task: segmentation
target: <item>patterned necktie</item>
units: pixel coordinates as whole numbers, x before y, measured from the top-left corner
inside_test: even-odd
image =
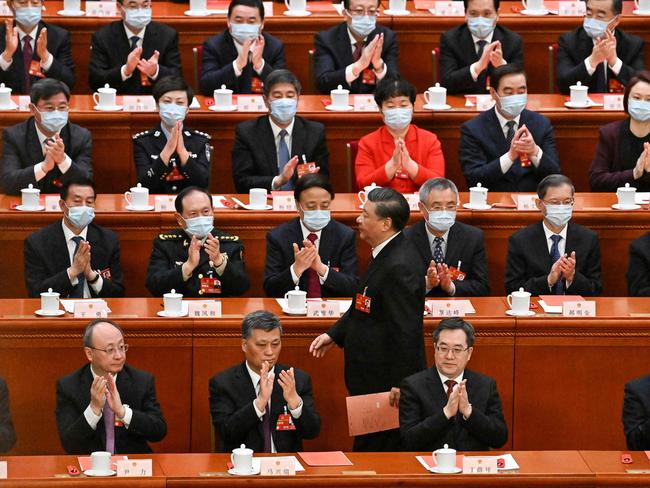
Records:
[[[130,37],[130,49],[131,51],[135,49],[140,38],[139,37],[134,35],[135,36]]]
[[[509,148],[511,144],[515,134],[515,128],[516,122],[513,120],[511,120],[506,123],[507,128],[506,139],[506,140],[508,148]]]
[[[447,386],[447,398],[449,399],[450,396],[453,390],[457,383],[456,381],[452,380],[446,380],[445,383]]]
[[[73,288],[69,296],[71,298],[83,298],[84,292],[84,286],[86,281],[83,273],[80,273],[77,277],[78,282]],[[75,249],[73,255],[73,260],[79,248],[80,242],[84,239],[79,236],[75,236],[71,239],[76,243]]]
[[[307,298],[321,298],[321,286],[319,277],[317,272],[314,269],[310,268],[306,270],[307,286]],[[317,234],[312,232],[308,234],[307,238],[311,243],[315,245],[315,242],[318,238]]]
[[[288,146],[285,139],[288,134],[287,130],[283,128],[279,133],[280,138],[279,139],[277,151],[278,173],[279,174],[283,173],[284,168],[290,159],[290,155],[289,153]],[[290,180],[282,186],[280,190],[289,190],[293,189],[293,184],[291,180]]]
[[[362,54],[363,48],[364,46],[363,42],[355,42],[354,45],[355,48],[352,55],[353,62],[355,62],[359,60]]]
[[[484,51],[486,44],[487,46],[487,41],[483,40],[480,40],[476,43],[478,47],[477,54],[479,59],[480,59]]]
[[[551,257],[553,265],[559,258],[560,260],[559,243],[562,238],[563,237],[559,235],[555,234],[551,236],[551,240],[553,241],[550,252]],[[561,273],[556,284],[552,288],[554,294],[559,295],[563,295],[565,291],[564,288],[564,282],[562,273]]]
[[[29,72],[31,63],[33,56],[33,49],[31,45],[31,38],[29,35],[25,35],[23,39],[24,42],[22,51],[24,67],[24,93],[29,94],[31,89],[31,76]]]
[[[103,408],[102,413],[104,422],[106,442],[106,451],[112,454],[116,453],[115,452],[115,414],[109,406],[107,401]]]
[[[442,249],[442,244],[445,240],[441,237],[435,237],[434,239],[434,243],[433,258],[436,264],[439,264],[443,262],[444,258],[443,252]]]

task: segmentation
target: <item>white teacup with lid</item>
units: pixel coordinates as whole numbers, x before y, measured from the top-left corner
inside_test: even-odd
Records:
[[[349,97],[350,91],[342,88],[342,85],[338,85],[337,89],[331,90],[330,94],[331,98],[331,107],[338,109],[345,109],[349,107]]]
[[[448,444],[444,444],[443,448],[438,449],[432,453],[436,460],[438,472],[446,472],[450,473],[457,470],[456,463],[456,449],[449,448]]]
[[[307,293],[299,288],[297,285],[294,290],[291,290],[285,293],[284,297],[286,301],[288,310],[298,312],[303,312],[306,307],[306,303]]]
[[[149,204],[149,188],[143,187],[141,183],[138,183],[135,187],[131,187],[130,190],[124,193],[124,198],[127,203],[128,207],[135,209],[141,209],[148,208]]]
[[[40,312],[55,312],[59,310],[59,302],[60,294],[57,292],[53,292],[53,288],[49,288],[47,292],[42,292],[40,295],[41,301],[41,305]]]
[[[207,9],[207,0],[190,0],[189,5],[190,11],[195,12],[205,12]]]
[[[164,310],[166,314],[171,315],[180,315],[182,312],[182,302],[183,294],[179,293],[176,293],[175,289],[172,289],[171,292],[165,293],[163,297]]]
[[[35,187],[30,183],[27,188],[21,189],[21,203],[22,210],[36,210],[40,209],[40,189]]]
[[[98,89],[97,92],[93,93],[93,99],[96,105],[103,108],[114,107],[116,106],[116,88],[111,88],[109,84],[105,84],[104,87]]]
[[[111,453],[106,451],[96,451],[91,453],[90,459],[91,463],[91,468],[92,472],[96,475],[102,475],[106,476],[115,473],[111,468]]]
[[[307,5],[306,0],[284,0],[285,5],[288,10],[292,13],[299,14],[306,14],[307,9],[306,8]]]
[[[4,83],[0,83],[0,109],[5,109],[12,108],[12,104],[11,97],[12,90],[10,87],[6,87]]]
[[[584,106],[588,105],[588,86],[583,85],[579,80],[576,85],[570,85],[570,104],[577,106]]]
[[[428,106],[433,108],[446,106],[446,98],[447,90],[445,87],[441,87],[439,82],[434,85],[436,86],[429,87],[425,93],[424,91],[424,98]]]
[[[616,193],[618,201],[618,207],[624,207],[631,208],[635,207],[635,201],[636,189],[635,187],[631,187],[629,183],[626,183],[624,187],[618,187]]]
[[[239,474],[247,474],[253,472],[253,450],[249,448],[246,448],[245,444],[241,444],[239,448],[233,449],[231,455],[231,460],[233,467],[233,471]]]
[[[249,191],[249,204],[250,208],[263,209],[267,207],[267,199],[268,193],[267,189],[263,188],[251,188]]]
[[[487,200],[488,190],[485,186],[484,188],[480,182],[475,186],[469,189],[470,193],[469,197],[470,199],[469,203],[471,207],[474,207],[478,208],[487,206]]]
[[[507,296],[507,300],[508,304],[511,308],[513,314],[527,314],[529,313],[531,293],[524,290],[521,286],[518,291],[514,291]]]
[[[522,0],[522,5],[528,12],[532,13],[536,13],[543,12],[545,9],[544,0]]]
[[[226,88],[226,84],[222,84],[220,88],[214,90],[213,95],[215,104],[215,108],[220,109],[226,109],[232,107],[232,100],[233,90]]]
[[[358,197],[362,205],[366,205],[365,204],[368,198],[369,193],[373,190],[377,188],[382,188],[373,182],[371,185],[365,186],[364,189],[358,192]]]

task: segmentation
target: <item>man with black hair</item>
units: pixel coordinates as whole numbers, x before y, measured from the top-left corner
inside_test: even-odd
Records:
[[[32,87],[30,109],[32,116],[25,121],[3,130],[3,151],[1,177],[1,182],[4,193],[18,195],[22,189],[31,184],[43,193],[59,193],[62,186],[67,180],[77,177],[92,178],[92,165],[91,161],[92,143],[91,133],[86,129],[68,122],[70,90],[63,82],[50,78],[46,78],[35,83]]]
[[[228,28],[221,33],[206,40],[203,45],[202,71],[200,81],[201,91],[207,96],[213,96],[213,91],[223,85],[237,93],[245,94],[256,93],[263,93],[265,80],[273,70],[286,68],[283,42],[264,31],[264,7],[261,0],[234,0],[229,4],[227,22]]]
[[[152,20],[152,0],[117,0],[118,12],[122,19],[105,25],[92,35],[89,68],[89,82],[92,90],[96,90],[107,84],[116,89],[119,94],[152,94],[152,87],[158,79],[171,75],[181,76],[181,62],[178,44],[178,36],[176,30],[164,24]]]
[[[345,382],[351,396],[390,391],[390,404],[398,409],[400,392],[399,387],[402,379],[426,368],[423,335],[423,323],[425,287],[418,251],[402,232],[409,218],[409,206],[404,196],[390,188],[377,188],[369,192],[362,213],[357,219],[360,237],[372,247],[372,260],[366,272],[361,278],[349,309],[327,332],[320,335],[311,343],[310,352],[319,359],[335,344],[344,349],[345,365]],[[386,431],[357,436],[354,441],[354,451],[398,451],[400,442],[398,428]]]
[[[178,229],[158,235],[154,240],[148,267],[145,286],[155,296],[161,296],[173,289],[187,297],[222,297],[242,295],[250,285],[243,258],[244,247],[237,236],[231,235],[214,227],[214,215],[211,195],[206,189],[190,186],[182,190],[175,199],[176,218],[179,225]]]
[[[153,129],[139,133],[133,136],[134,157],[137,174],[137,181],[149,189],[150,193],[169,194],[177,193],[184,188],[190,186],[208,187],[210,166],[210,138],[208,134],[185,127],[184,120],[189,111],[189,106],[193,98],[193,91],[181,77],[169,76],[158,80],[153,89],[153,96],[158,107],[161,120],[160,124]]]
[[[63,214],[63,220],[55,222],[31,234],[25,239],[24,250],[25,281],[30,297],[39,297],[41,293],[51,289],[66,298],[119,297],[124,295],[123,277],[120,265],[120,253],[118,237],[113,231],[92,223],[95,213],[96,193],[92,181],[80,177],[67,181],[61,189],[59,205]]]
[[[331,219],[331,203],[334,198],[334,192],[331,184],[323,174],[308,174],[298,179],[294,191],[294,196],[298,217],[280,225],[266,234],[266,257],[264,273],[264,289],[267,296],[284,297],[285,293],[298,286],[307,293],[308,298],[352,296],[357,287],[357,261],[355,235],[352,229],[341,223]]]

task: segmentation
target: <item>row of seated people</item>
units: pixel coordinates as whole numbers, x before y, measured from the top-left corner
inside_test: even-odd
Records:
[[[308,174],[298,180],[294,192],[298,216],[268,232],[263,286],[267,296],[280,297],[298,285],[310,297],[354,296],[359,283],[355,233],[351,228],[331,218],[330,207],[334,194],[331,184],[322,174]],[[114,232],[93,223],[96,194],[91,180],[75,179],[64,184],[60,201],[63,218],[29,235],[24,242],[24,274],[29,297],[36,297],[50,288],[65,297],[118,297],[124,295],[119,240]],[[523,288],[534,295],[559,294],[594,296],[602,292],[600,250],[597,234],[571,220],[575,192],[570,180],[564,175],[549,175],[539,184],[537,205],[543,219],[512,234],[509,238],[505,277],[506,292]],[[155,237],[146,275],[146,288],[156,297],[174,289],[188,297],[224,297],[241,295],[251,286],[243,255],[244,245],[239,238],[219,230],[215,225],[211,194],[198,187],[188,187],[177,196],[175,203],[178,228]],[[442,178],[433,178],[424,183],[419,191],[422,220],[403,232],[417,249],[420,274],[429,296],[484,296],[489,294],[487,257],[481,229],[455,220],[459,192],[452,181]],[[650,296],[650,237],[649,233],[631,243],[627,278],[630,296]],[[362,218],[357,218],[363,238]]]
[[[516,64],[508,64],[493,70],[491,93],[496,106],[464,123],[460,130],[459,160],[469,186],[482,185],[494,191],[532,192],[546,175],[562,172],[551,123],[546,117],[527,109],[527,79],[522,67]],[[236,128],[232,157],[232,170],[236,191],[245,193],[254,188],[291,190],[298,176],[297,166],[303,158],[315,163],[321,174],[328,174],[328,151],[324,125],[296,115],[301,86],[299,80],[288,70],[276,70],[266,79],[264,99],[270,113],[241,122]],[[92,178],[92,136],[89,131],[68,121],[70,92],[64,83],[51,79],[35,82],[31,91],[31,118],[3,130],[3,156],[0,162],[0,182],[6,194],[17,194],[30,184],[46,193],[56,193],[67,178],[81,175]],[[416,92],[411,84],[400,78],[387,77],[379,83],[375,98],[385,125],[360,139],[354,166],[357,186],[362,188],[373,183],[403,192],[415,192],[426,179],[446,174],[441,142],[433,133],[416,126],[412,121]],[[138,182],[154,193],[173,194],[188,186],[207,187],[209,181],[211,141],[209,134],[189,129],[184,123],[194,94],[182,78],[164,77],[156,85],[153,93],[162,119],[158,126],[134,136],[133,147]],[[642,191],[650,190],[650,72],[643,71],[629,81],[624,97],[624,105],[629,117],[606,125],[601,130],[590,174],[592,190],[613,191],[627,183]]]
[[[105,26],[93,34],[89,62],[89,82],[93,90],[108,84],[122,93],[148,94],[158,79],[170,74],[181,75],[181,66],[177,31],[152,19],[152,0],[118,0],[121,19]],[[326,93],[340,85],[356,93],[373,93],[378,79],[399,73],[399,52],[397,35],[390,29],[376,23],[380,0],[343,0],[346,21],[315,35],[315,78],[319,90]],[[592,92],[620,91],[633,75],[644,68],[644,40],[616,28],[621,20],[622,0],[587,0],[583,25],[560,37],[557,65],[557,83],[562,93],[569,93],[569,87],[579,81],[591,88]],[[283,42],[264,31],[264,10],[261,0],[234,0],[229,4],[227,29],[203,42],[200,88],[208,96],[223,85],[239,93],[260,93],[267,76],[272,70],[286,67]],[[523,41],[518,34],[498,24],[499,0],[464,0],[466,22],[442,34],[440,40],[440,61],[441,83],[452,93],[486,93],[493,68],[511,62],[524,63]],[[43,76],[58,78],[72,88],[75,78],[68,31],[40,20],[44,0],[11,0],[7,3],[15,18],[5,20],[4,33],[0,27],[0,80],[18,93],[28,93],[33,82]]]
[[[247,314],[242,323],[242,349],[246,360],[212,376],[209,382],[209,404],[219,452],[228,452],[243,444],[257,452],[297,452],[303,450],[303,439],[314,439],[327,425],[321,425],[309,374],[304,371],[281,364],[282,327],[278,318],[266,310]],[[371,450],[396,451],[431,451],[447,445],[462,451],[479,451],[502,447],[508,440],[508,430],[502,411],[502,405],[495,379],[466,368],[474,351],[475,331],[470,323],[458,318],[443,319],[433,332],[434,365],[406,377],[399,383],[399,394],[391,405],[399,410],[399,429],[380,434],[393,434],[395,441],[382,443]],[[123,454],[152,452],[149,443],[162,440],[167,432],[167,423],[157,400],[153,375],[125,364],[128,345],[119,324],[107,319],[97,319],[87,326],[83,336],[84,350],[88,364],[58,380],[56,387],[56,422],[62,446],[67,453],[84,454],[100,451]],[[622,421],[628,449],[647,450],[650,446],[650,374],[625,383]],[[0,452],[9,450],[17,440],[10,413],[6,382],[0,378]],[[368,451],[358,444],[355,438],[355,450]],[[37,412],[22,412],[33,416]]]

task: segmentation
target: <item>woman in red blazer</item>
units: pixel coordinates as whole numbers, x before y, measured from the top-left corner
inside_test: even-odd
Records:
[[[375,100],[382,113],[385,125],[360,139],[355,164],[356,182],[359,189],[374,183],[383,187],[390,187],[402,193],[414,193],[427,180],[434,177],[444,177],[445,169],[444,158],[439,140],[434,133],[419,128],[411,123],[416,94],[415,88],[406,80],[385,77],[378,85],[375,95]]]

